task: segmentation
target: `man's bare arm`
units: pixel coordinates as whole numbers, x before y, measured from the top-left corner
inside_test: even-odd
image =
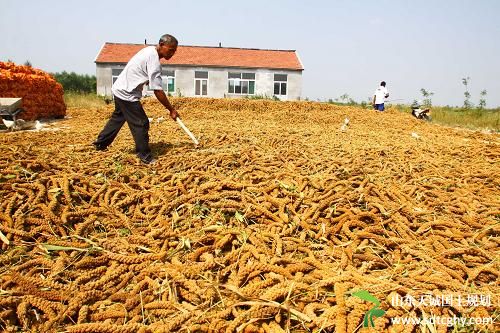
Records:
[[[173,107],[169,101],[164,91],[162,90],[154,90],[154,93],[156,97],[160,102],[163,105],[170,111],[170,115],[173,120],[175,120],[179,115],[175,109]]]

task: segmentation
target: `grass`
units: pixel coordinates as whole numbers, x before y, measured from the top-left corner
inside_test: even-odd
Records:
[[[102,107],[106,105],[104,98],[99,96],[96,94],[83,93],[71,92],[66,92],[64,95],[64,100],[67,107],[88,108],[97,108]]]
[[[465,109],[457,107],[443,106],[445,107],[437,106],[431,106],[431,112],[432,122],[438,124],[449,126],[456,126],[471,129],[475,129],[490,130],[496,132],[500,132],[500,108],[494,109]],[[398,111],[411,113],[411,108],[407,105],[394,105],[389,107],[399,110]]]
[[[457,125],[474,129],[487,129],[499,132],[500,130],[500,109],[492,110],[471,109],[467,110],[453,109],[448,107],[432,108],[432,117],[434,122],[446,125]]]

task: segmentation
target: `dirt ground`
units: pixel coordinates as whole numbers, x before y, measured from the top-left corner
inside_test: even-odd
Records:
[[[144,107],[151,120],[150,143],[158,162],[152,166],[142,166],[135,156],[132,138],[126,124],[108,151],[95,151],[91,145],[112,111],[112,105],[104,109],[67,109],[68,118],[48,124],[45,131],[0,132],[0,245],[0,328],[5,331],[76,332],[357,332],[449,332],[496,331],[498,324],[463,326],[400,324],[393,322],[395,318],[462,317],[499,319],[500,136],[437,126],[394,111],[381,112],[309,102],[288,102],[175,98],[174,102],[186,124],[202,143],[198,149],[155,100],[145,100]],[[374,329],[363,328],[365,317],[373,319]],[[347,116],[349,124],[341,129]]]

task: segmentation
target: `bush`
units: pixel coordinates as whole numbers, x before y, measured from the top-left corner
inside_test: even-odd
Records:
[[[59,73],[54,73],[52,74],[58,83],[59,82],[63,87],[65,92],[90,93],[96,93],[96,77],[89,75],[77,74],[74,72],[69,73],[65,71]]]

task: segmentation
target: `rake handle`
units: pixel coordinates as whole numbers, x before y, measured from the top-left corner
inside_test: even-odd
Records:
[[[192,133],[184,124],[180,118],[181,117],[177,117],[176,120],[177,123],[191,139],[197,147],[199,144],[199,143],[195,136]]]

